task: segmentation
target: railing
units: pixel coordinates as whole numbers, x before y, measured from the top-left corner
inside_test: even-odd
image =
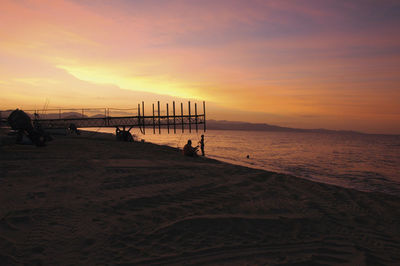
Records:
[[[129,130],[135,127],[139,128],[144,135],[147,128],[152,128],[155,134],[157,130],[160,134],[162,128],[166,128],[169,134],[171,129],[175,133],[178,128],[183,132],[187,129],[191,132],[193,125],[197,133],[199,125],[203,125],[203,130],[206,131],[205,101],[203,104],[203,113],[199,114],[197,108],[197,103],[194,104],[194,115],[191,111],[191,103],[189,100],[187,112],[185,115],[184,112],[183,103],[180,104],[180,112],[177,112],[175,102],[172,102],[172,109],[170,114],[169,104],[167,102],[165,112],[160,109],[160,102],[157,102],[157,110],[152,103],[152,115],[145,115],[145,106],[143,101],[137,108],[123,109],[109,108],[54,109],[38,110],[23,110],[32,118],[35,123],[39,124],[44,128],[68,128],[72,124],[78,128],[99,127],[128,127]],[[8,115],[13,111],[0,111],[0,119]]]

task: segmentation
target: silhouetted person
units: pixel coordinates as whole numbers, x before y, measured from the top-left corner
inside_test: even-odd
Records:
[[[73,133],[77,134],[75,135],[80,135],[80,131],[79,131],[74,123],[71,123],[69,126],[69,130]]]
[[[201,140],[199,142],[200,147],[202,155],[203,156],[205,156],[204,147],[204,135],[201,135]]]
[[[123,130],[121,130],[118,128],[116,128],[116,138],[118,141],[133,142],[134,140],[134,139],[132,135],[129,131],[125,130],[125,127],[123,127]]]
[[[123,136],[123,141],[128,142],[133,142],[134,140],[132,134],[128,131],[124,131],[122,132]]]
[[[197,153],[198,146],[194,147],[191,146],[192,143],[190,139],[189,139],[186,145],[184,146],[183,150],[183,154],[186,156],[194,157],[198,156]]]

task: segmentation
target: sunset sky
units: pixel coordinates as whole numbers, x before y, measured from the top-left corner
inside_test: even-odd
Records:
[[[50,108],[65,107],[134,107],[143,100],[149,105],[158,100],[162,102],[195,100],[207,102],[208,118],[266,123],[293,127],[355,130],[367,132],[400,134],[400,1],[394,0],[240,0],[196,0],[157,0],[102,0],[40,0],[0,0],[0,109],[17,108],[41,108],[48,98]]]

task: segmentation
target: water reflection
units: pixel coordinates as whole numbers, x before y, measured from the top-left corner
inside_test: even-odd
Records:
[[[290,174],[316,181],[367,191],[377,191],[400,195],[400,136],[340,134],[313,133],[241,131],[210,130],[205,133],[205,148],[206,156],[224,161],[267,170]],[[150,134],[142,135],[136,132],[140,139],[159,144],[182,148],[188,139],[192,139],[194,145],[198,142],[202,133],[166,134]],[[105,131],[114,132],[109,130],[105,129]]]

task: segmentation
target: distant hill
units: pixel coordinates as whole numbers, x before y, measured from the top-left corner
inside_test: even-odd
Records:
[[[106,116],[103,114],[97,114],[92,116],[84,115],[82,117],[82,114],[78,112],[63,112],[61,114],[61,118],[69,119],[84,118],[103,118]],[[60,116],[60,114],[58,113],[49,113],[47,114],[42,114],[41,113],[40,118],[45,119],[58,119]],[[31,117],[33,117],[33,115],[29,114]]]
[[[61,114],[61,118],[68,119],[85,118],[89,117],[88,116],[84,115],[82,117],[82,114],[78,112],[64,112],[62,113]],[[59,113],[49,113],[47,114],[41,114],[39,115],[40,119],[58,119],[60,115]]]
[[[99,114],[95,115],[89,117],[91,118],[105,118],[105,115],[103,114]]]
[[[264,123],[258,123],[240,122],[236,121],[216,120],[207,120],[207,129],[218,130],[232,130],[255,131],[261,131],[284,132],[307,132],[330,133],[337,133],[358,134],[362,134],[364,133],[353,131],[336,130],[318,129],[303,129],[284,127],[266,124]]]

